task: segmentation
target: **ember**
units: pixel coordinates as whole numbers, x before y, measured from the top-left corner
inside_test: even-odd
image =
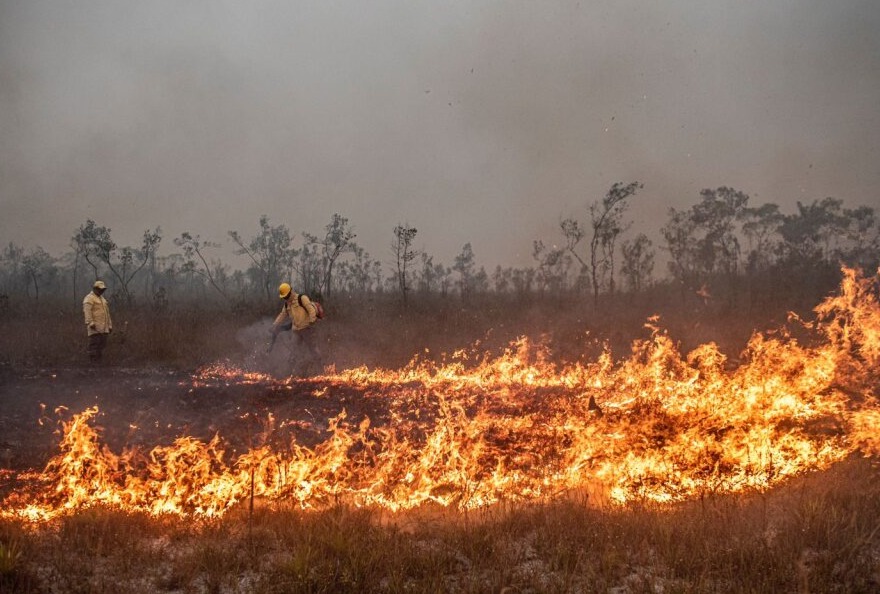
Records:
[[[2,516],[39,520],[98,503],[157,514],[216,517],[250,497],[293,502],[303,508],[319,508],[338,500],[397,511],[427,504],[468,508],[508,501],[556,498],[571,492],[600,493],[617,504],[639,499],[661,502],[674,501],[709,493],[767,489],[797,474],[824,468],[855,453],[873,456],[880,451],[875,429],[880,421],[875,389],[880,358],[880,310],[872,282],[847,269],[840,292],[816,307],[816,320],[806,326],[816,338],[808,347],[783,332],[774,335],[754,334],[734,367],[712,342],[683,355],[655,321],[650,324],[651,338],[633,343],[631,356],[617,363],[607,351],[595,361],[553,365],[546,348],[522,337],[497,356],[460,350],[441,364],[415,359],[401,370],[355,368],[308,379],[317,398],[332,398],[334,390],[358,385],[366,398],[381,400],[390,421],[374,425],[369,418],[350,420],[344,409],[326,423],[326,438],[311,447],[294,441],[282,449],[262,445],[235,457],[226,452],[220,436],[206,442],[185,436],[147,453],[128,451],[116,453],[101,445],[100,431],[92,425],[97,408],[85,410],[64,423],[60,451],[28,489],[6,499]],[[289,385],[306,380],[281,380],[229,367],[208,366],[191,379],[194,386],[215,382],[279,383]],[[280,419],[281,426],[296,424],[297,419]]]

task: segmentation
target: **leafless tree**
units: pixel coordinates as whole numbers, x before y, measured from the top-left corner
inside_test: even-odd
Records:
[[[533,257],[537,263],[536,278],[540,285],[540,290],[542,294],[548,289],[558,294],[564,289],[566,276],[570,263],[570,258],[566,257],[566,249],[553,246],[549,248],[540,240],[534,240],[533,245]]]
[[[410,288],[407,275],[409,264],[418,256],[418,252],[412,248],[412,243],[417,233],[416,228],[398,224],[394,229],[395,238],[391,244],[392,254],[395,256],[397,284],[405,307],[408,303],[408,295]]]
[[[161,229],[157,227],[154,231],[144,230],[141,248],[124,247],[120,249],[112,238],[110,228],[98,225],[90,219],[79,227],[73,238],[73,242],[93,269],[96,279],[99,275],[98,269],[99,263],[104,265],[111,276],[115,278],[123,301],[129,305],[134,299],[129,285],[135,277],[144,267],[158,248],[162,238]]]
[[[325,233],[323,239],[308,233],[303,233],[306,243],[316,247],[322,259],[322,265],[323,271],[320,290],[325,298],[329,297],[332,288],[333,268],[341,254],[354,251],[356,245],[353,241],[356,235],[347,218],[335,213],[331,218],[330,222],[325,228]]]
[[[458,282],[460,295],[464,298],[468,297],[475,289],[475,280],[476,270],[475,257],[470,241],[464,245],[460,254],[456,256],[451,270],[458,272],[459,276]]]
[[[272,300],[277,286],[283,279],[289,277],[297,252],[292,246],[292,236],[286,225],[280,224],[276,226],[270,225],[267,215],[262,215],[259,220],[259,233],[246,244],[237,231],[228,231],[229,236],[238,247],[235,254],[248,256],[252,263],[252,269],[259,279],[267,300]]]
[[[193,236],[189,231],[184,231],[179,238],[173,240],[174,244],[182,248],[187,266],[208,280],[212,287],[226,300],[228,297],[226,293],[218,283],[216,276],[212,273],[212,269],[205,257],[204,252],[206,249],[219,247],[219,244],[205,240],[201,240],[199,235]]]
[[[56,271],[54,265],[55,259],[50,255],[41,247],[37,246],[28,252],[22,260],[22,264],[23,270],[33,287],[35,292],[35,300],[39,302],[40,290],[40,284],[43,279],[53,275]]]
[[[599,293],[607,274],[609,280],[609,291],[613,294],[615,289],[614,274],[614,257],[617,238],[628,226],[623,223],[623,215],[628,205],[627,200],[644,186],[638,182],[632,182],[628,184],[617,182],[611,187],[602,200],[592,203],[589,208],[590,216],[589,230],[575,219],[565,219],[560,224],[569,251],[576,258],[583,268],[589,270],[593,290],[594,304],[598,304]],[[589,234],[590,239],[589,254],[589,264],[576,250],[579,243]]]
[[[643,233],[639,233],[633,241],[623,241],[621,248],[623,260],[621,271],[627,280],[630,290],[636,293],[640,292],[651,277],[654,266],[654,253],[651,240]]]

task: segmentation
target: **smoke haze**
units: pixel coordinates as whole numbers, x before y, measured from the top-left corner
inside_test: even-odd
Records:
[[[387,261],[393,226],[405,222],[419,229],[415,245],[448,265],[469,241],[481,265],[529,265],[533,239],[558,240],[560,218],[587,218],[586,206],[616,182],[641,181],[645,187],[630,203],[635,229],[656,233],[670,207],[683,208],[698,201],[701,188],[729,185],[750,194],[752,206],[773,201],[792,213],[796,204],[834,196],[849,205],[879,206],[880,151],[880,4],[869,0],[663,1],[419,1],[121,1],[0,0],[0,240],[64,252],[76,227],[89,218],[112,229],[120,244],[137,244],[144,228],[163,227],[163,252],[174,251],[169,240],[185,230],[221,242],[229,229],[251,236],[262,213],[296,233],[321,231],[335,211],[354,224],[358,243],[378,259]]]

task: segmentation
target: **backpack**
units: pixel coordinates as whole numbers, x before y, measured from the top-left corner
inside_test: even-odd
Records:
[[[324,319],[324,310],[321,304],[317,301],[310,301],[313,306],[314,306],[317,319]],[[298,298],[298,302],[299,306],[305,308],[303,304],[302,299],[303,295],[299,293]]]

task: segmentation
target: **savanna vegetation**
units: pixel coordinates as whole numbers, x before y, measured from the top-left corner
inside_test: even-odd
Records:
[[[406,223],[389,227],[389,255],[376,260],[358,244],[355,224],[335,213],[321,233],[293,233],[286,223],[260,216],[255,232],[228,231],[225,243],[188,231],[167,241],[160,227],[145,230],[140,246],[118,246],[110,228],[89,220],[71,230],[70,250],[53,256],[40,247],[7,243],[0,254],[0,321],[7,339],[0,350],[0,364],[6,367],[81,363],[81,300],[97,277],[108,282],[117,335],[108,354],[114,364],[194,367],[241,349],[235,330],[277,313],[277,285],[283,281],[323,302],[330,315],[325,325],[326,339],[338,346],[333,363],[398,365],[427,348],[433,351],[461,348],[478,340],[500,345],[519,335],[552,337],[564,357],[573,335],[589,334],[624,349],[647,317],[655,314],[685,347],[709,339],[735,352],[753,329],[776,323],[790,311],[806,313],[838,284],[842,264],[872,273],[880,263],[880,224],[872,207],[849,207],[835,197],[798,205],[795,213],[783,213],[775,203],[750,206],[748,194],[728,187],[704,190],[691,208],[671,210],[659,230],[657,245],[644,233],[631,234],[627,213],[642,187],[641,183],[614,184],[603,197],[589,204],[582,219],[561,220],[558,236],[533,240],[533,266],[486,268],[468,242],[450,265],[436,261],[427,250],[415,250],[417,228]],[[233,253],[247,259],[247,267],[233,270],[223,258]],[[663,261],[666,271],[655,270],[658,261]]]
[[[229,231],[225,243],[188,231],[168,242],[159,227],[145,231],[140,247],[117,246],[110,229],[90,220],[72,230],[69,252],[52,256],[40,248],[6,244],[0,260],[0,361],[5,375],[32,369],[86,365],[80,302],[97,276],[110,285],[115,329],[105,357],[107,366],[195,368],[221,359],[240,359],[254,348],[239,331],[265,328],[277,309],[277,284],[284,279],[323,302],[328,315],[320,325],[327,363],[342,368],[360,365],[399,367],[416,355],[431,356],[471,345],[492,351],[523,335],[546,342],[560,361],[597,356],[607,344],[614,356],[625,357],[652,315],[684,351],[712,340],[734,363],[753,330],[778,328],[792,312],[808,320],[813,307],[838,285],[843,264],[873,273],[880,264],[880,226],[871,207],[850,208],[834,198],[798,205],[795,213],[784,213],[774,204],[751,206],[747,195],[729,187],[706,189],[689,209],[670,211],[655,243],[645,234],[629,234],[628,207],[639,198],[640,183],[618,184],[587,207],[584,218],[562,220],[557,237],[534,239],[532,267],[487,269],[467,243],[449,267],[414,247],[418,230],[407,223],[389,227],[390,258],[375,259],[357,244],[355,225],[336,213],[322,232],[294,234],[285,223],[260,217],[256,231]],[[605,505],[585,492],[546,504],[513,504],[466,512],[438,509],[392,514],[340,504],[324,511],[304,511],[279,504],[247,506],[218,520],[183,521],[93,507],[45,525],[0,520],[0,592],[213,592],[269,593],[292,592],[769,592],[877,592],[880,585],[880,467],[875,460],[854,457],[823,472],[804,475],[772,491],[712,495],[684,503]],[[236,271],[223,261],[224,252],[246,257],[249,266]],[[654,269],[662,258],[666,271]]]
[[[526,593],[786,592],[871,593],[880,588],[880,524],[880,468],[866,460],[853,459],[820,474],[805,476],[769,493],[705,498],[677,506],[635,505],[605,509],[586,505],[577,497],[546,505],[499,507],[467,513],[430,509],[388,516],[369,510],[340,506],[319,512],[272,508],[230,515],[215,521],[183,522],[174,517],[160,519],[96,507],[64,518],[50,528],[36,528],[16,522],[0,521],[0,592],[152,593],[156,592],[243,593],[444,592]]]

